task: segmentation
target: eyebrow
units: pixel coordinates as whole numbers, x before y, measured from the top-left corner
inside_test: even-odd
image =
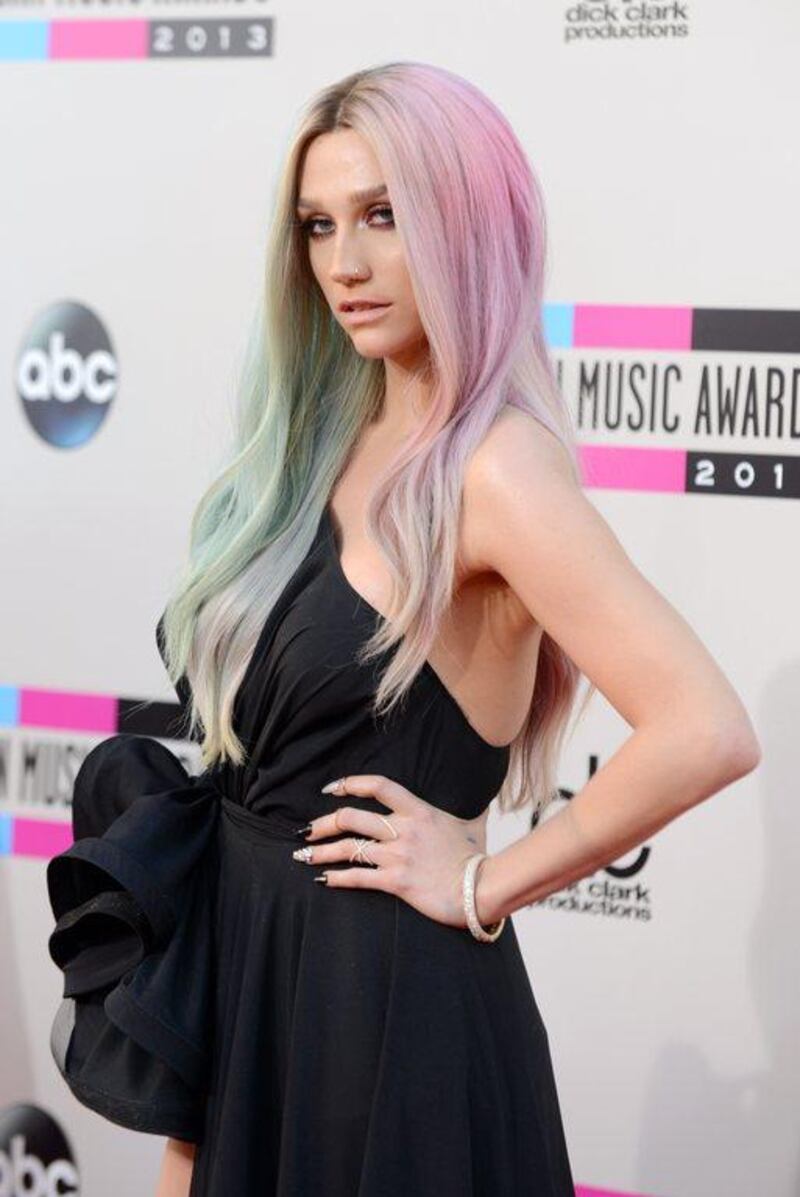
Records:
[[[380,183],[375,186],[365,189],[354,191],[347,198],[354,204],[365,203],[378,198],[387,193],[388,189],[385,183]],[[324,205],[307,198],[299,197],[295,206],[299,209],[307,209],[324,208]]]

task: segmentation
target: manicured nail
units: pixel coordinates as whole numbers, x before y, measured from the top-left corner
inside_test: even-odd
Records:
[[[312,823],[307,824],[307,825],[296,830],[294,834],[298,836],[304,836],[312,830]]]
[[[326,784],[326,785],[321,788],[321,793],[329,793],[333,792],[340,786],[342,778],[340,778]]]
[[[322,873],[322,874],[314,876],[313,880],[317,882],[321,882],[327,884],[328,879],[326,873]]]
[[[307,863],[312,863],[313,849],[310,845],[305,847],[300,848],[292,852],[293,858],[298,861],[303,861]]]

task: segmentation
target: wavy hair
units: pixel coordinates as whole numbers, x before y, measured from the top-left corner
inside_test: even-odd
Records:
[[[304,153],[317,135],[346,127],[363,135],[380,162],[428,345],[425,416],[377,484],[366,514],[366,526],[390,566],[393,599],[390,611],[359,650],[361,664],[394,648],[374,695],[374,713],[388,712],[408,689],[435,643],[439,622],[453,595],[463,477],[466,464],[506,403],[522,409],[541,421],[563,443],[579,484],[575,431],[546,349],[541,302],[545,260],[545,214],[541,190],[525,153],[506,118],[478,88],[454,73],[428,64],[400,60],[356,72],[316,93],[302,113],[279,179],[267,245],[264,284],[241,370],[231,460],[202,496],[192,517],[188,562],[162,617],[164,656],[173,684],[188,678],[191,693],[190,734],[201,740],[203,764],[245,761],[246,752],[231,723],[234,700],[265,619],[309,549],[334,484],[363,428],[380,411],[385,377],[383,360],[361,358],[333,315],[311,271],[295,208]],[[502,810],[516,810],[531,800],[537,816],[556,792],[556,771],[566,726],[581,674],[565,652],[544,632],[529,714],[511,747],[509,769],[497,799]]]

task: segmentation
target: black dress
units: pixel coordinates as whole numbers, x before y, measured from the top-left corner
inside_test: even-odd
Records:
[[[342,804],[390,813],[378,800],[322,794],[320,786],[346,773],[384,773],[426,800],[466,819],[478,816],[501,787],[510,751],[482,739],[430,665],[418,674],[405,704],[376,721],[369,706],[383,661],[358,666],[353,654],[380,618],[342,573],[330,511],[326,507],[308,552],[265,623],[236,699],[233,724],[250,752],[246,767],[217,767],[192,778],[166,746],[151,737],[119,734],[94,747],[75,779],[73,810],[75,843],[47,865],[48,893],[57,922],[48,946],[64,975],[64,997],[52,1027],[51,1049],[62,1074],[79,1101],[120,1125],[197,1142],[190,1197],[573,1197],[574,1191],[547,1037],[510,917],[495,943],[480,943],[467,931],[429,919],[398,897],[378,890],[333,889],[312,881],[321,868],[292,860],[296,828]]]

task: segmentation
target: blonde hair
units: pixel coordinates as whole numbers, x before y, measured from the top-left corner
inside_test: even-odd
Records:
[[[475,85],[440,67],[414,62],[394,62],[354,73],[313,96],[302,115],[280,176],[267,248],[263,301],[258,307],[241,376],[232,459],[200,499],[191,524],[189,561],[163,616],[165,657],[174,684],[185,674],[191,689],[191,733],[201,728],[202,761],[244,763],[245,751],[232,726],[233,703],[260,631],[279,596],[308,551],[334,482],[364,426],[380,409],[384,384],[384,362],[359,357],[313,279],[294,207],[306,149],[318,135],[344,127],[366,138],[380,162],[428,344],[426,416],[379,481],[365,518],[388,563],[394,587],[391,614],[361,647],[362,663],[397,646],[375,692],[375,713],[388,711],[408,689],[436,641],[438,624],[452,597],[464,467],[506,403],[538,418],[564,444],[579,482],[576,436],[546,349],[542,313],[546,222],[542,194],[527,157],[503,114]],[[498,797],[501,810],[517,809],[530,800],[538,814],[555,794],[557,761],[581,673],[557,643],[543,633],[529,717],[511,746],[509,770]]]

